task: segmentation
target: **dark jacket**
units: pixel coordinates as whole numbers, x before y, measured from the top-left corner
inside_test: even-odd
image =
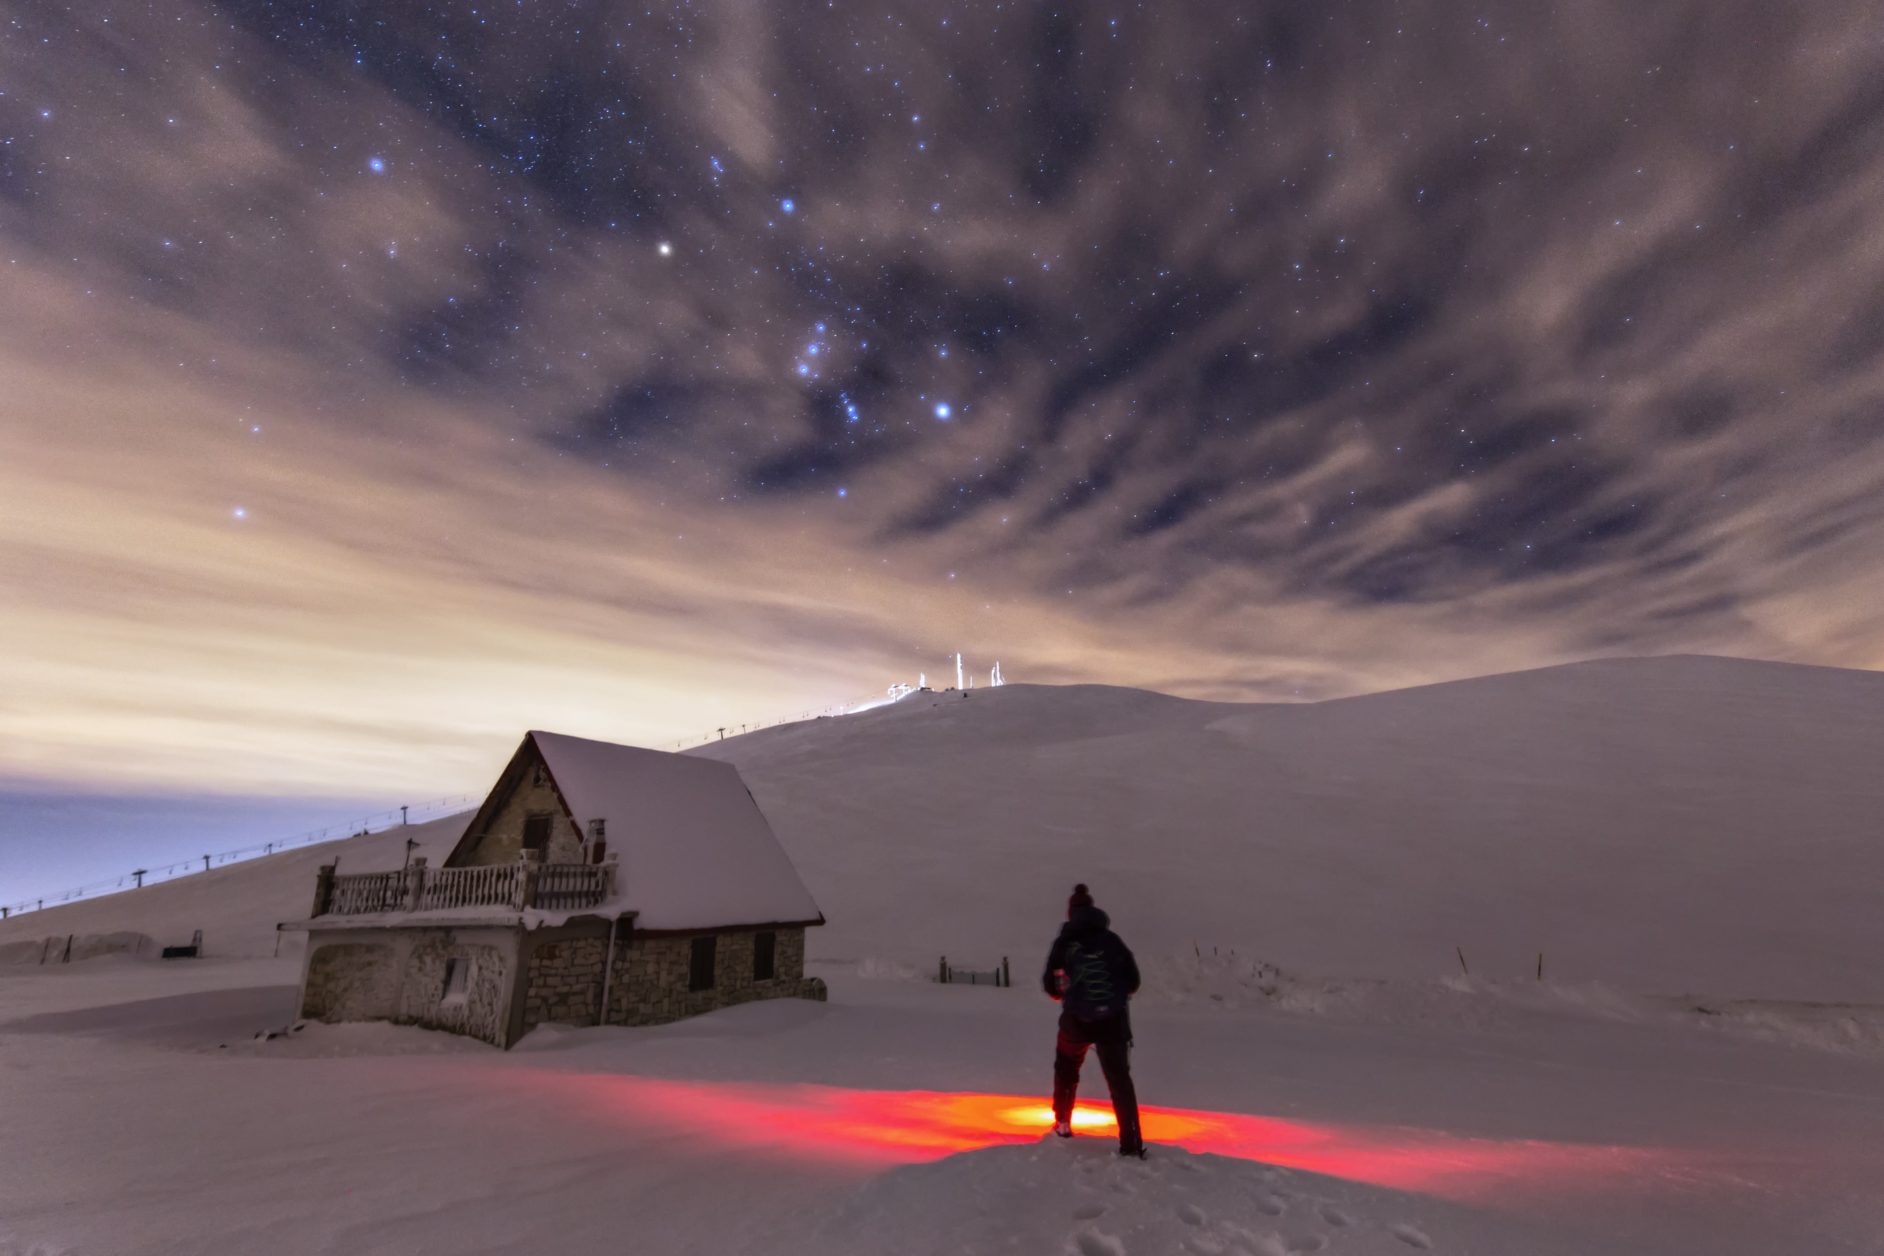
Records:
[[[1126,1014],[1128,997],[1140,988],[1140,975],[1133,955],[1123,941],[1109,929],[1109,916],[1097,907],[1077,907],[1052,945],[1041,980],[1046,994],[1065,1003],[1065,1011],[1080,1020],[1102,1020]],[[1063,988],[1059,978],[1063,972],[1065,983]]]

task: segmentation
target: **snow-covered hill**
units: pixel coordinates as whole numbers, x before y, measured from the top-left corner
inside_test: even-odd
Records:
[[[927,973],[943,953],[960,967],[985,967],[1007,954],[1024,980],[1044,950],[1073,880],[1085,880],[1166,988],[1191,983],[1182,959],[1234,952],[1313,977],[1430,978],[1457,972],[1460,947],[1474,977],[1527,978],[1543,951],[1546,977],[1661,993],[1884,1002],[1884,913],[1875,908],[1884,848],[1884,674],[1699,657],[1592,662],[1315,704],[1231,706],[1101,686],[1032,686],[914,695],[890,707],[733,737],[695,752],[736,762],[831,922],[810,943],[813,962]],[[336,854],[355,869],[397,866],[409,835],[437,859],[465,822],[459,817],[233,866],[171,884],[0,922],[0,947],[23,937],[133,929],[166,941],[204,927],[213,953],[269,954],[276,922],[305,913],[315,866]]]
[[[653,1029],[542,1027],[513,1053],[407,1027],[321,1024],[269,1039],[292,1015],[300,934],[276,945],[275,923],[306,912],[316,866],[397,867],[409,836],[438,859],[466,817],[301,850],[0,923],[0,959],[22,938],[133,930],[170,942],[202,927],[211,958],[196,962],[0,963],[1,1162],[0,1256],[480,1252],[651,1252],[842,1256],[1030,1250],[1075,1253],[1505,1252],[1536,1256],[1877,1250],[1884,1101],[1875,1021],[1856,1008],[1696,1009],[1565,982],[1592,975],[1624,987],[1876,998],[1867,964],[1884,935],[1873,911],[1884,676],[1706,659],[1596,663],[1309,706],[1219,706],[1100,686],[920,695],[890,708],[732,739],[706,752],[738,761],[833,923],[812,938],[830,1002],[761,1002]],[[1090,880],[1152,972],[1132,1016],[1151,1161],[1116,1161],[1100,1108],[1071,1144],[1041,1136],[1055,1009],[1036,992],[869,979],[869,975],[1013,955],[1025,984],[1074,877]],[[1547,946],[1550,984],[1353,980],[1445,974],[1459,943],[1475,968],[1517,976]],[[1104,1095],[1092,1062],[1081,1095]]]
[[[916,695],[892,707],[733,738],[698,751],[737,762],[830,917],[815,952],[930,968],[939,954],[971,966],[1008,954],[1030,975],[1075,880],[1088,881],[1127,939],[1154,961],[1216,946],[1311,974],[1424,978],[1456,971],[1461,947],[1474,976],[1530,977],[1542,950],[1547,976],[1654,992],[1884,1001],[1884,911],[1884,674],[1703,657],[1599,661],[1308,705],[1218,705],[1105,687],[1028,687]]]

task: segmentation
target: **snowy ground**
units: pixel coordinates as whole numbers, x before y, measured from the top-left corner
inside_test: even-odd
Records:
[[[831,969],[832,1002],[750,1005],[660,1029],[542,1030],[508,1055],[448,1036],[383,1026],[314,1026],[270,1042],[251,1035],[284,1024],[297,971],[291,961],[211,961],[189,964],[103,959],[62,967],[0,969],[0,1252],[8,1256],[269,1256],[427,1252],[916,1253],[1437,1252],[1498,1254],[1884,1251],[1884,1068],[1871,1056],[1765,1044],[1685,1025],[1516,1008],[1451,1029],[1444,1006],[1502,1002],[1487,992],[1427,990],[1430,1014],[1392,1024],[1253,1008],[1145,1003],[1138,1012],[1136,1061],[1154,1159],[1120,1163],[1102,1123],[1067,1145],[1042,1137],[1053,1006],[1032,992],[865,979]]]
[[[927,695],[862,715],[766,731],[706,748],[737,763],[832,924],[810,935],[807,959],[832,1001],[746,1006],[660,1029],[540,1030],[507,1055],[448,1036],[382,1026],[319,1026],[261,1041],[289,1017],[303,939],[273,926],[306,915],[318,863],[362,871],[399,866],[409,839],[436,862],[461,833],[463,817],[313,848],[0,922],[0,1256],[365,1256],[372,1253],[1048,1254],[1441,1252],[1525,1256],[1884,1252],[1884,844],[1884,675],[1708,659],[1613,661],[1306,706],[1224,707],[1096,686]],[[1138,953],[1148,981],[1134,1012],[1152,1161],[1118,1163],[1102,1123],[1069,1144],[1043,1139],[1054,1011],[1029,982],[1074,879],[1088,880]],[[1013,959],[1016,988],[938,987],[923,980],[942,953],[963,969]],[[123,930],[151,939],[143,955],[40,965],[40,956]],[[209,959],[161,962],[147,956],[200,928]]]

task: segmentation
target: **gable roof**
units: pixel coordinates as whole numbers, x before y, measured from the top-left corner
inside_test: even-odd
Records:
[[[532,730],[511,762],[515,769],[533,746],[580,832],[586,836],[591,819],[605,819],[608,850],[618,855],[617,898],[620,909],[637,912],[637,930],[689,930],[739,925],[823,923],[823,917],[734,766],[721,761]]]

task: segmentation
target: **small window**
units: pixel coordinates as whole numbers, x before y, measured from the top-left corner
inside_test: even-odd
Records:
[[[753,943],[753,980],[762,981],[773,979],[775,972],[775,933],[770,931],[755,933]]]
[[[713,989],[715,985],[716,936],[711,935],[692,938],[690,962],[689,991],[701,991]]]
[[[467,997],[469,960],[458,957],[447,958],[442,1002],[462,1001]]]
[[[522,847],[527,851],[546,851],[549,844],[552,816],[547,813],[530,814],[525,820]]]

